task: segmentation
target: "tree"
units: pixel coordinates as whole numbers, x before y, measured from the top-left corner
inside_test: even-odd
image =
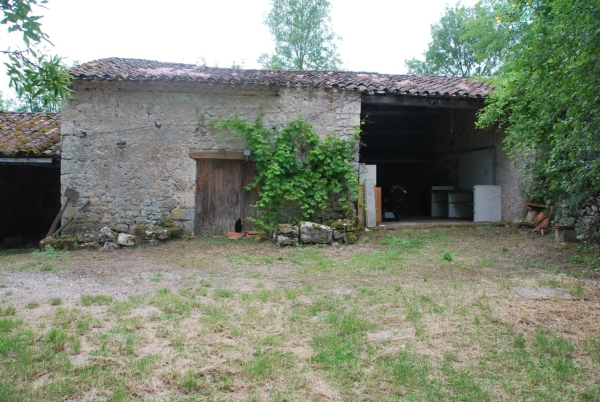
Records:
[[[326,0],[272,0],[272,7],[264,22],[269,29],[275,40],[275,54],[262,54],[258,60],[265,69],[292,69],[303,70],[307,69],[328,70],[336,70],[341,68],[341,60],[337,52],[336,39],[341,39],[335,36],[330,27],[331,20],[330,15],[330,2]]]
[[[411,74],[457,76],[491,76],[500,65],[502,54],[509,41],[509,34],[499,22],[491,4],[480,0],[474,7],[467,7],[457,4],[454,8],[446,7],[445,12],[439,22],[431,26],[432,41],[424,54],[425,60],[412,59],[404,61]]]
[[[590,203],[598,205],[600,192],[600,4],[597,0],[506,0],[501,4],[502,18],[516,38],[509,50],[496,86],[479,118],[478,125],[483,128],[498,125],[506,131],[505,146],[513,158],[523,163],[524,185],[525,195],[533,201],[549,201],[554,203],[558,221],[571,217],[581,220],[582,213]],[[597,213],[586,225],[599,238],[600,218]]]
[[[8,56],[9,61],[4,63],[7,68],[7,73],[10,78],[10,86],[15,89],[19,97],[28,99],[27,103],[46,109],[56,109],[60,104],[61,100],[70,96],[69,88],[70,82],[67,67],[63,65],[60,57],[46,55],[36,48],[43,44],[52,44],[49,40],[48,35],[43,32],[39,21],[42,17],[33,14],[32,6],[43,6],[48,0],[0,0],[0,8],[4,16],[0,23],[7,25],[8,32],[21,32],[25,49],[12,50],[8,49],[0,50],[0,52]]]

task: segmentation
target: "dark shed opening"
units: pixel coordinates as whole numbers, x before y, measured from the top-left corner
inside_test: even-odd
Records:
[[[367,165],[376,165],[376,183],[381,189],[381,204],[384,220],[387,212],[396,211],[396,218],[407,219],[432,216],[432,189],[436,186],[451,187],[456,190],[470,190],[459,188],[459,154],[488,145],[494,143],[488,132],[475,129],[476,113],[483,105],[483,101],[478,99],[461,100],[447,99],[417,98],[401,95],[364,95],[362,99],[361,118],[364,122],[360,150],[360,163]],[[407,191],[399,195],[398,186]],[[360,169],[367,169],[363,164]]]

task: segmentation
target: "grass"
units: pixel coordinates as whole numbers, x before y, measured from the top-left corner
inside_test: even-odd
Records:
[[[266,243],[234,243],[212,238],[194,239],[155,249],[130,250],[119,255],[121,265],[104,278],[103,287],[122,278],[127,284],[139,277],[150,280],[132,282],[137,286],[148,286],[141,292],[118,296],[82,294],[75,306],[58,288],[48,307],[33,300],[0,305],[0,400],[152,400],[157,398],[176,401],[224,400],[331,400],[424,401],[428,400],[489,401],[496,400],[595,401],[600,393],[600,338],[598,334],[600,291],[595,270],[599,250],[558,246],[550,237],[542,238],[512,229],[491,226],[471,228],[437,228],[369,232],[368,239],[348,248],[310,247],[278,249]],[[113,263],[105,254],[92,252],[63,254],[56,252],[0,255],[1,274],[27,266],[40,276],[43,263],[61,267],[57,275],[82,275],[79,266],[97,270]],[[565,289],[579,300],[528,301],[509,291],[511,286],[543,286]]]

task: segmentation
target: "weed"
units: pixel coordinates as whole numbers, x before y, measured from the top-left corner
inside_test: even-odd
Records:
[[[114,300],[115,299],[111,296],[103,295],[82,295],[81,298],[81,303],[83,306],[100,305],[107,305],[111,304]]]
[[[57,297],[53,297],[49,299],[49,304],[54,306],[56,305],[60,305],[62,302],[63,301],[59,298]]]
[[[16,309],[14,308],[15,307],[9,306],[5,308],[0,307],[0,316],[14,316],[16,313]]]
[[[217,298],[230,298],[234,297],[236,292],[232,290],[222,289],[214,289],[213,294],[214,297]]]
[[[32,309],[35,308],[39,306],[39,303],[37,302],[30,302],[29,303],[28,302],[26,306],[28,309]]]
[[[153,276],[149,278],[150,281],[155,282],[161,281],[163,278],[163,274],[159,272],[156,272]]]
[[[445,261],[449,262],[453,261],[453,256],[449,251],[448,253],[447,251],[442,254],[442,260]]]

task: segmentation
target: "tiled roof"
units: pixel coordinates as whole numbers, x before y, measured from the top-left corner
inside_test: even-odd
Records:
[[[32,113],[0,112],[0,157],[5,156],[11,156],[19,154],[51,156],[59,154],[60,132],[61,127],[60,114],[56,113]]]
[[[335,87],[372,94],[377,93],[392,93],[418,96],[453,97],[472,99],[481,99],[487,96],[492,87],[488,84],[461,77],[443,77],[408,75],[392,75],[373,73],[338,71],[296,71],[274,70],[249,70],[220,68],[134,59],[109,58],[89,62],[73,68],[69,71],[73,80],[140,81],[175,81],[208,82],[226,84],[244,84],[313,87]]]

